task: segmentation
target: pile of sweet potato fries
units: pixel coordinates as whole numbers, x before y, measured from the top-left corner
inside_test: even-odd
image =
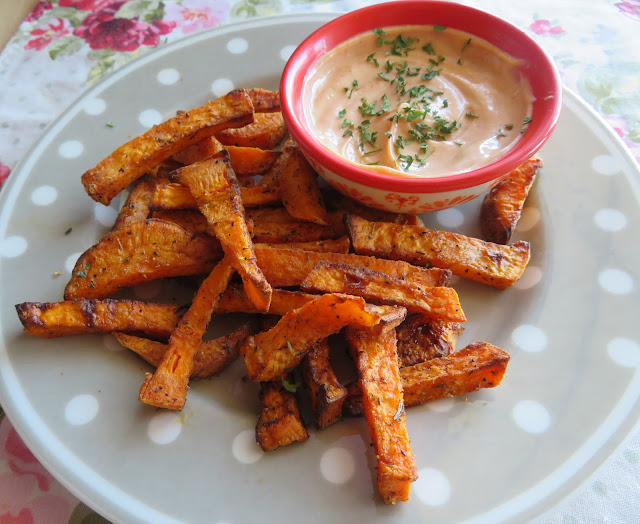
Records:
[[[426,228],[417,216],[391,213],[369,208],[318,184],[318,177],[288,134],[280,111],[278,93],[261,89],[239,90],[175,116],[123,145],[82,176],[82,183],[92,199],[107,205],[128,186],[132,189],[111,231],[81,255],[64,290],[64,301],[53,303],[25,302],[15,307],[27,333],[47,337],[108,332],[156,368],[143,379],[138,400],[153,406],[180,411],[185,404],[190,380],[213,376],[240,355],[250,380],[260,382],[261,411],[256,428],[257,443],[266,451],[309,437],[298,404],[298,394],[308,394],[315,426],[321,430],[348,416],[365,416],[377,460],[377,482],[384,503],[406,501],[417,471],[405,425],[405,408],[443,397],[459,395],[500,384],[510,358],[506,352],[486,342],[476,342],[456,352],[455,344],[466,318],[456,292],[448,283],[452,274],[502,289],[512,285],[522,275],[531,254],[528,242],[508,244],[540,161],[533,158],[488,194],[482,207],[483,240]],[[177,305],[109,298],[115,291],[153,280],[190,275],[204,276],[186,312]],[[340,332],[357,371],[358,381],[341,385],[331,366],[329,337]],[[233,312],[250,314],[248,322],[222,338],[204,341],[203,336],[216,316]],[[291,387],[301,379],[305,388]]]

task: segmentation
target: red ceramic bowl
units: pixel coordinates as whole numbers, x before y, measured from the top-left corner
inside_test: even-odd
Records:
[[[417,213],[444,209],[470,200],[485,193],[511,171],[535,154],[549,137],[557,122],[562,104],[562,91],[558,72],[550,58],[532,38],[510,23],[498,17],[471,7],[440,0],[399,0],[366,7],[339,17],[319,28],[300,44],[287,63],[281,79],[280,90],[282,110],[288,129],[312,165],[326,181],[340,191],[366,205],[391,211]],[[374,172],[344,159],[323,146],[314,136],[305,119],[302,102],[302,95],[308,73],[318,59],[343,42],[359,34],[386,27],[419,24],[430,25],[435,24],[458,29],[485,40],[521,61],[518,71],[528,80],[534,98],[531,121],[526,132],[511,149],[490,164],[461,173],[429,178],[394,176]]]

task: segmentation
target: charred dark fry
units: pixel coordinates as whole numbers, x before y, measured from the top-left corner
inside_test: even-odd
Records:
[[[167,338],[175,327],[178,319],[175,305],[148,303],[132,300],[121,300],[107,299],[101,300],[77,299],[53,303],[25,302],[15,306],[21,322],[26,332],[35,335],[48,338],[93,333],[102,333],[114,331],[133,332],[143,332],[156,337]]]
[[[463,330],[463,324],[428,319],[420,314],[412,314],[396,329],[398,355],[401,367],[414,365],[435,358],[444,357],[454,352],[457,339]]]
[[[262,405],[261,412],[256,427],[256,440],[263,451],[271,451],[277,448],[294,442],[307,440],[309,436],[301,416],[294,393],[285,389],[282,381],[262,382],[260,393],[260,400]]]
[[[533,157],[512,172],[485,195],[481,208],[480,221],[483,238],[488,241],[500,244],[508,244],[514,232],[521,215],[525,201],[538,171],[542,166],[542,162],[539,158]]]

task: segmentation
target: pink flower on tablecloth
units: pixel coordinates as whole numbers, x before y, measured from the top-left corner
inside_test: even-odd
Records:
[[[48,46],[51,42],[60,38],[70,33],[69,29],[66,28],[64,20],[60,18],[56,18],[56,21],[49,23],[46,28],[36,28],[29,33],[36,38],[28,41],[24,48],[28,50],[41,50]]]
[[[175,22],[156,21],[151,23],[141,22],[134,18],[115,18],[114,15],[125,2],[118,1],[111,3],[96,11],[89,14],[84,20],[81,25],[74,30],[74,35],[84,38],[92,49],[109,49],[120,52],[129,52],[134,51],[143,45],[150,46],[158,45],[160,36],[170,33],[175,26]]]
[[[24,444],[8,420],[4,419],[0,424],[0,461],[8,465],[12,472],[0,475],[0,522],[10,524],[37,524],[41,522],[67,522],[70,516],[76,501],[70,495],[66,497],[49,493],[51,486],[55,481],[52,477],[37,460]]]
[[[9,176],[11,172],[11,170],[8,165],[2,164],[0,161],[0,188],[1,188],[6,180]]]
[[[176,23],[184,34],[189,34],[199,30],[208,29],[217,26],[223,19],[224,14],[228,11],[228,5],[224,2],[208,2],[200,0],[184,0],[179,6],[176,2],[165,5],[165,15],[164,20]]]
[[[640,21],[640,0],[632,0],[630,1],[618,3],[614,5],[627,16],[633,19]]]
[[[111,2],[113,0],[59,0],[59,7],[74,7],[80,10],[95,10]]]
[[[620,137],[624,139],[628,133],[628,128],[626,120],[621,117],[617,115],[609,114],[602,115],[606,121],[614,130]]]
[[[538,19],[532,23],[529,27],[534,33],[541,35],[557,35],[565,33],[565,31],[562,27],[558,26],[553,26],[549,20],[542,19]]]
[[[46,10],[52,9],[52,3],[49,1],[39,1],[33,9],[27,16],[25,19],[26,21],[31,22],[38,20]]]

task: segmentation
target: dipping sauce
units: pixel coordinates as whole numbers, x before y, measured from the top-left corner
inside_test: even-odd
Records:
[[[517,71],[519,61],[482,39],[451,28],[418,25],[385,28],[359,35],[338,46],[317,62],[306,77],[303,98],[305,117],[314,135],[324,146],[348,160],[378,172],[399,176],[435,177],[465,172],[490,163],[511,148],[526,130],[531,114],[533,98],[529,84]]]

